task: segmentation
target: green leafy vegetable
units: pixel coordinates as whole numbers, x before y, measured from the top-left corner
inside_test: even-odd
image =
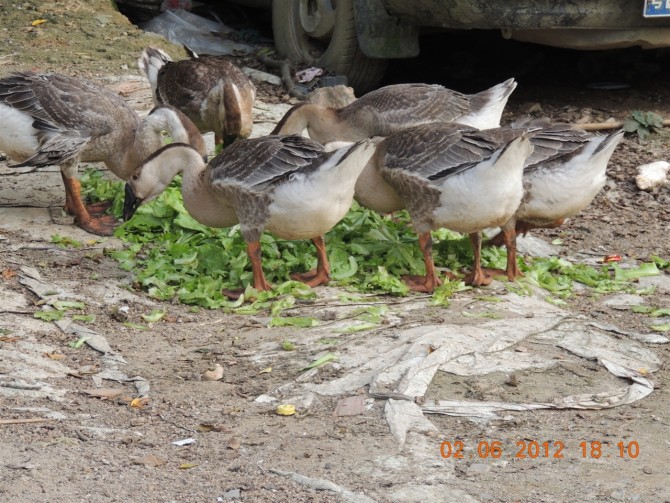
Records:
[[[143,314],[141,315],[142,319],[149,323],[154,323],[160,321],[166,314],[166,312],[161,310],[153,310],[151,313],[147,314]]]
[[[293,342],[286,340],[284,340],[281,345],[282,350],[287,351],[291,351],[295,350],[295,345]]]
[[[223,309],[241,314],[251,314],[270,309],[273,320],[300,302],[310,302],[316,296],[305,284],[287,280],[292,272],[309,271],[317,265],[313,246],[308,241],[284,241],[265,233],[261,238],[264,270],[268,280],[277,287],[271,292],[258,292],[251,287],[252,275],[245,244],[237,226],[225,229],[213,229],[198,223],[185,211],[180,191],[181,178],[177,177],[169,187],[154,201],[139,208],[132,220],[117,228],[115,235],[127,243],[124,249],[109,252],[123,270],[133,271],[135,283],[153,297],[213,309]],[[410,291],[401,276],[426,274],[416,234],[411,230],[409,214],[403,211],[386,217],[354,204],[351,210],[326,238],[333,283],[354,292],[372,292],[387,295],[407,295]],[[519,260],[525,276],[516,283],[505,281],[505,288],[520,295],[530,295],[534,286],[551,292],[546,301],[559,304],[574,296],[574,281],[586,285],[598,294],[621,291],[636,292],[630,282],[640,277],[657,273],[669,263],[658,257],[634,270],[606,264],[599,268],[570,262],[556,257]],[[468,237],[441,228],[433,233],[435,263],[457,274],[472,266],[473,255]],[[110,181],[92,172],[83,178],[86,195],[92,199],[114,199],[113,213],[119,217],[123,198],[123,183]],[[432,305],[447,306],[452,295],[468,288],[460,281],[447,281],[433,293]],[[504,270],[506,264],[506,253],[503,247],[485,247],[482,251],[482,266]],[[237,289],[246,285],[246,290],[239,300],[231,301],[222,293],[228,289]],[[342,302],[361,301],[361,297],[353,293],[339,295]]]
[[[80,242],[70,237],[66,236],[62,236],[58,234],[56,234],[51,237],[51,242],[57,245],[62,248],[79,248],[83,247],[83,243]]]
[[[273,317],[270,321],[268,325],[269,327],[273,327],[292,326],[302,328],[307,328],[317,326],[319,325],[319,321],[317,319],[308,317]]]
[[[320,358],[312,362],[308,365],[299,370],[303,371],[318,367],[330,361],[336,360],[337,356],[331,353],[328,353]]]
[[[659,115],[651,111],[644,112],[637,110],[632,113],[631,117],[625,120],[623,127],[626,132],[636,132],[640,139],[646,139],[650,134],[660,132],[663,127],[663,118]]]
[[[34,318],[40,319],[44,321],[55,321],[63,319],[63,311],[55,310],[51,310],[49,311],[38,311],[33,314]]]
[[[617,281],[628,281],[637,279],[643,277],[660,275],[660,272],[655,263],[651,262],[652,263],[642,263],[638,268],[624,269],[615,264],[612,265],[615,271],[615,275],[614,279]]]

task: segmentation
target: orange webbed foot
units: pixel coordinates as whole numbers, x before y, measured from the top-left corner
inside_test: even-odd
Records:
[[[484,273],[484,271],[480,269],[474,270],[470,273],[464,278],[464,282],[469,285],[476,287],[483,286],[487,286],[491,284],[493,277]]]
[[[326,284],[330,281],[330,277],[328,273],[320,272],[317,269],[302,273],[292,273],[290,276],[293,280],[302,282],[311,287],[312,288],[319,285]]]
[[[412,291],[420,292],[425,293],[433,293],[436,288],[443,283],[437,278],[431,279],[425,276],[420,276],[408,275],[402,277],[403,280]]]
[[[83,222],[77,222],[77,226],[90,233],[101,236],[112,236],[116,227],[121,223],[110,215],[105,215],[100,217],[90,218]]]

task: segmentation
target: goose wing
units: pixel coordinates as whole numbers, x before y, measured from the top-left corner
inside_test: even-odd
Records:
[[[212,187],[227,185],[233,183],[255,191],[260,191],[275,183],[286,179],[292,174],[302,172],[309,172],[317,167],[319,158],[325,158],[331,154],[324,151],[324,147],[313,141],[298,135],[288,136],[269,136],[239,141],[227,148],[218,156],[210,162]]]
[[[465,114],[469,109],[469,98],[464,94],[444,88],[443,86],[416,83],[412,84],[401,84],[384,87],[366,94],[351,104],[337,111],[344,120],[353,120],[358,114],[376,114],[381,117],[388,128],[403,127],[427,122],[442,121],[447,122],[452,121]],[[381,130],[378,134],[387,134]]]
[[[561,165],[567,162],[582,151],[583,147],[589,143],[595,136],[583,130],[575,128],[568,124],[554,124],[530,133],[530,138],[534,148],[531,155],[526,162],[525,173],[530,173],[541,167],[544,169],[551,169]]]
[[[128,108],[123,99],[113,93],[82,79],[50,74],[17,73],[0,80],[0,102],[24,113],[31,117],[41,145],[37,153],[21,165],[41,166],[57,163],[77,155],[91,138],[105,135],[113,131],[116,125],[112,111]]]
[[[378,146],[382,157],[383,171],[392,176],[398,171],[433,182],[436,182],[470,169],[479,163],[488,159],[503,145],[500,135],[455,124],[433,124],[416,127],[391,135]]]

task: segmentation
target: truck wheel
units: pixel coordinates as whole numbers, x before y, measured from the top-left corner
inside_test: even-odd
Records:
[[[360,95],[376,87],[383,77],[386,67],[386,60],[369,58],[361,51],[358,45],[354,16],[353,0],[272,0],[272,14],[274,39],[277,52],[295,62],[329,69],[337,74],[346,75],[349,83]]]

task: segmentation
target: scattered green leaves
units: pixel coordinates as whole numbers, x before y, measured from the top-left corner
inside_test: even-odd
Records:
[[[77,341],[73,341],[68,344],[72,348],[77,349],[81,348],[84,344],[89,338],[90,337],[80,337]]]
[[[57,245],[62,248],[79,248],[83,247],[83,243],[80,242],[70,237],[66,236],[62,236],[58,234],[56,234],[51,237],[51,242]]]
[[[649,263],[642,263],[639,267],[627,269],[620,268],[616,263],[612,264],[616,275],[614,277],[615,281],[629,281],[641,278],[642,277],[655,276],[661,273],[654,262]]]
[[[323,356],[307,365],[307,366],[303,367],[300,371],[304,371],[321,366],[330,361],[336,360],[337,356],[332,353],[328,353]]]
[[[659,115],[651,111],[643,112],[639,110],[633,112],[629,118],[624,121],[623,127],[626,132],[631,133],[637,133],[640,139],[646,139],[650,134],[659,132],[663,127],[663,118]]]
[[[295,344],[292,342],[288,340],[284,340],[281,345],[281,349],[285,351],[291,351],[295,350]]]
[[[649,258],[651,258],[652,262],[654,262],[659,269],[666,269],[670,268],[670,260],[665,260],[658,256],[653,255]]]
[[[143,320],[149,323],[154,323],[160,321],[166,314],[166,312],[162,310],[153,310],[151,313],[147,314],[142,314],[141,316]]]
[[[43,320],[44,321],[55,321],[63,319],[63,311],[57,310],[49,310],[47,311],[38,311],[33,314],[34,318]]]
[[[302,328],[307,328],[314,327],[319,325],[319,321],[317,319],[309,317],[273,317],[268,324],[268,327],[277,327],[290,326]]]
[[[313,246],[307,241],[282,241],[267,233],[262,236],[263,266],[268,281],[278,286],[271,292],[258,292],[251,287],[252,274],[244,243],[237,226],[224,229],[213,229],[200,224],[185,212],[180,191],[181,179],[177,177],[166,191],[153,201],[139,208],[133,219],[118,228],[115,235],[127,243],[126,249],[109,252],[123,270],[134,271],[136,283],[153,297],[213,309],[220,308],[240,314],[253,314],[269,309],[272,315],[271,326],[297,326],[314,323],[313,319],[278,321],[285,311],[300,302],[308,302],[316,296],[305,284],[286,280],[290,273],[311,270],[317,265]],[[400,278],[404,275],[425,274],[423,258],[407,212],[398,212],[390,216],[381,216],[354,203],[350,212],[326,237],[333,282],[354,292],[371,292],[388,295],[406,295],[410,290]],[[547,301],[560,305],[574,294],[574,281],[588,286],[596,293],[627,291],[639,293],[630,283],[638,278],[658,273],[669,266],[670,262],[657,257],[635,269],[624,269],[616,264],[603,264],[602,268],[572,263],[559,257],[520,260],[525,277],[517,283],[505,282],[506,289],[521,295],[529,295],[533,286],[541,287],[551,293]],[[444,229],[433,232],[435,264],[457,273],[472,266],[473,255],[468,237]],[[86,195],[93,199],[114,199],[113,214],[120,216],[123,197],[123,183],[110,181],[92,172],[88,172],[82,179]],[[432,305],[447,306],[453,295],[469,288],[460,281],[447,281],[433,293]],[[505,248],[485,247],[482,251],[482,266],[504,270],[506,264]],[[222,292],[248,285],[238,301],[230,301]],[[655,125],[653,116],[634,114],[640,124]],[[360,301],[361,297],[353,293],[341,295],[343,301]]]

